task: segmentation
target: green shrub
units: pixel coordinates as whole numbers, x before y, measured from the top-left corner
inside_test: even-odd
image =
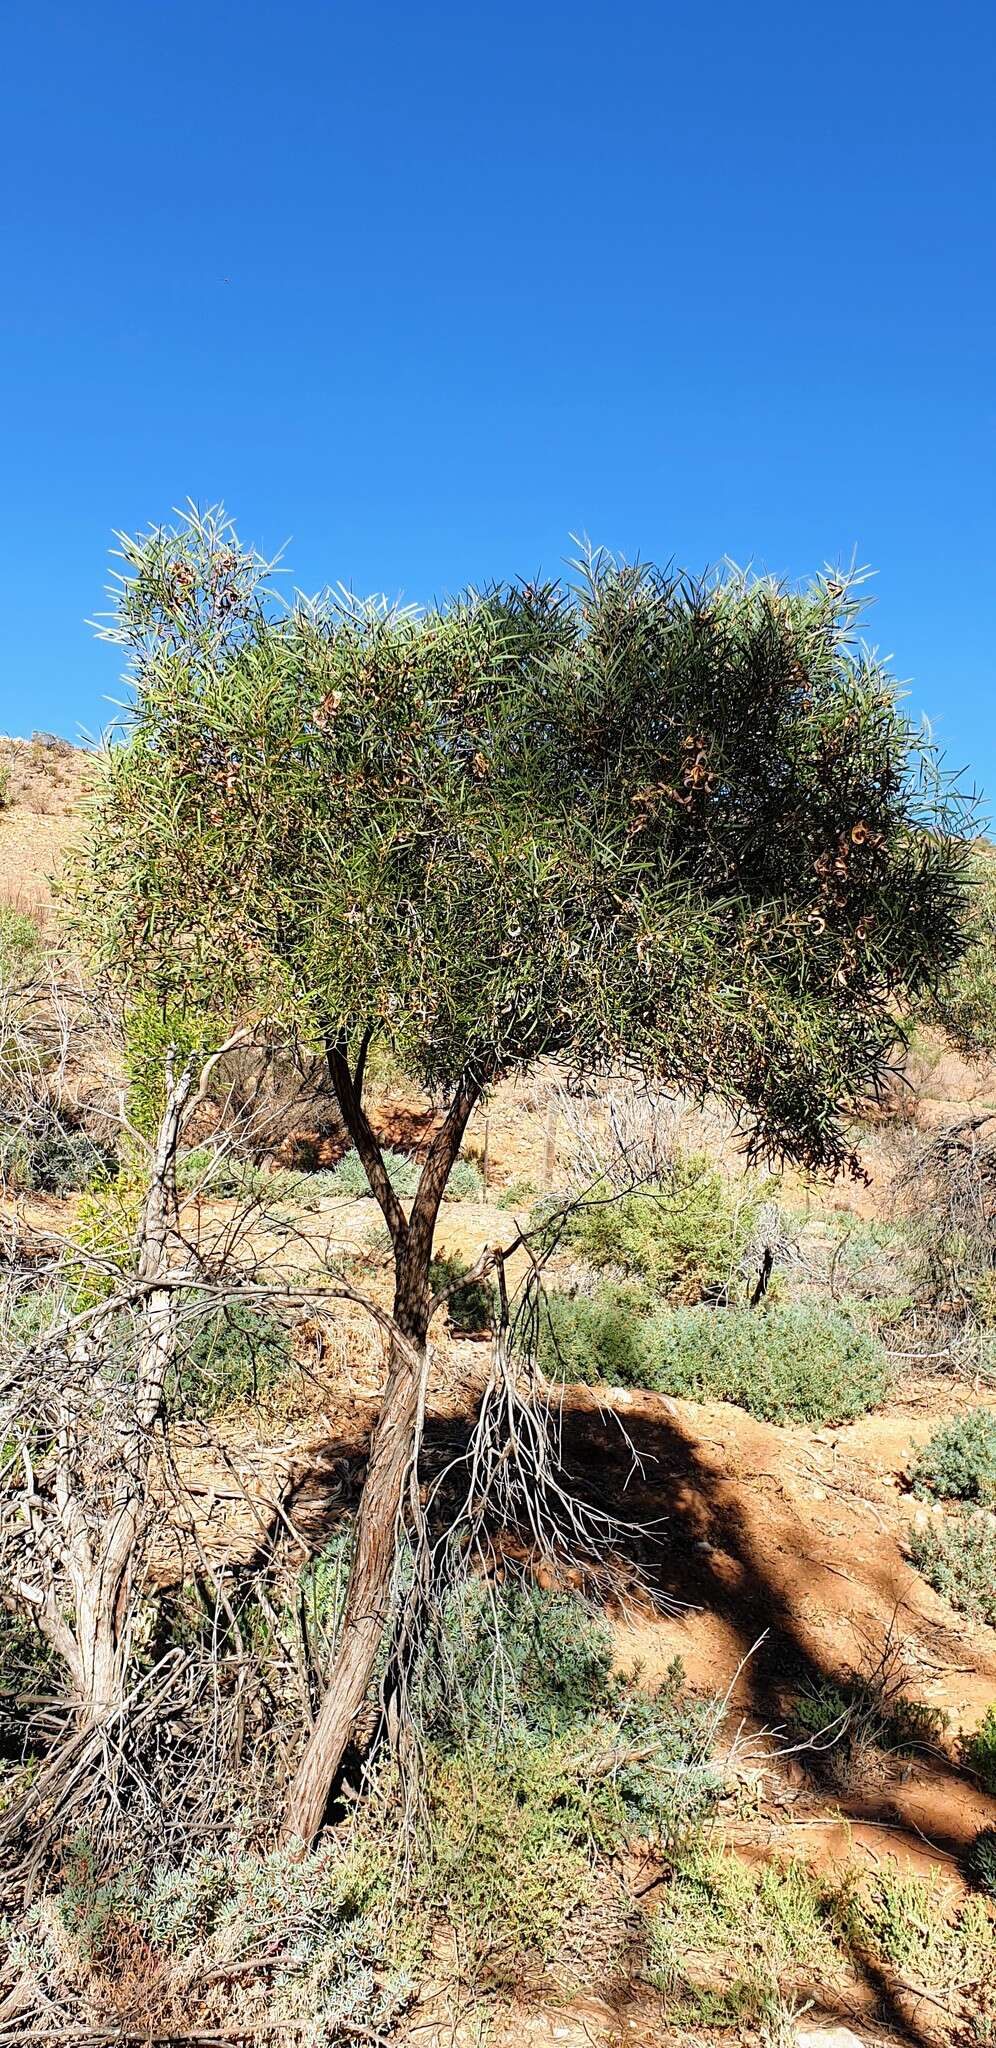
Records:
[[[30,915],[7,904],[0,904],[0,983],[9,986],[29,976],[38,966],[42,950],[42,938],[38,925]]]
[[[119,1167],[114,1149],[94,1139],[84,1128],[73,1126],[53,1108],[38,1106],[30,1123],[0,1127],[0,1183],[8,1187],[62,1196],[82,1190],[113,1177]]]
[[[135,1872],[120,1872],[109,1878],[102,1874],[90,1842],[84,1834],[78,1834],[70,1841],[62,1886],[58,1899],[58,1911],[65,1927],[78,1943],[85,1960],[98,1963],[106,1952],[110,1938],[121,1920],[134,1914],[139,1894]]]
[[[528,1209],[535,1200],[537,1193],[536,1184],[527,1177],[521,1176],[509,1183],[507,1187],[497,1195],[496,1204],[499,1208],[510,1210],[521,1208]]]
[[[648,1282],[660,1296],[681,1304],[726,1300],[735,1287],[739,1268],[749,1246],[757,1218],[757,1200],[738,1199],[723,1174],[700,1156],[678,1158],[671,1179],[642,1190],[586,1203],[568,1220],[564,1240],[579,1258],[596,1268],[614,1267]]]
[[[962,1745],[963,1758],[968,1767],[977,1773],[987,1792],[996,1798],[996,1705],[992,1705],[988,1710],[977,1730]]]
[[[888,1383],[887,1361],[882,1345],[839,1313],[823,1308],[789,1304],[758,1311],[691,1309],[656,1318],[650,1341],[657,1387],[675,1396],[732,1401],[757,1417],[774,1423],[805,1422],[815,1425],[844,1421],[864,1412],[883,1399]]]
[[[492,1739],[501,1727],[519,1733],[557,1735],[607,1709],[611,1703],[612,1638],[608,1626],[575,1595],[550,1592],[512,1579],[497,1585],[474,1578],[452,1596],[442,1613],[437,1641],[422,1673],[421,1716],[433,1739],[447,1748],[462,1741],[478,1743]]]
[[[821,1424],[844,1421],[868,1410],[883,1399],[889,1381],[886,1354],[877,1339],[834,1310],[790,1303],[757,1310],[698,1307],[647,1313],[647,1296],[636,1289],[604,1287],[589,1299],[551,1297],[541,1323],[540,1356],[545,1369],[554,1377],[575,1377],[590,1382],[603,1378],[690,1399],[730,1401],[765,1421]]]
[[[12,791],[12,777],[10,765],[7,761],[0,761],[0,810],[4,809],[10,804]]]
[[[201,1145],[182,1154],[177,1164],[177,1186],[182,1195],[198,1193],[212,1200],[236,1200],[269,1208],[281,1205],[309,1208],[316,1206],[323,1190],[319,1183],[332,1177],[284,1169],[270,1169],[256,1165],[224,1147]]]
[[[489,1275],[456,1287],[446,1301],[446,1312],[451,1328],[459,1334],[482,1335],[493,1329],[498,1309],[498,1291],[494,1279]],[[434,1294],[460,1280],[471,1268],[459,1254],[441,1254],[432,1260],[429,1273],[429,1285]]]
[[[329,1193],[353,1199],[364,1199],[371,1196],[371,1192],[364,1167],[355,1149],[350,1149],[324,1179]],[[417,1164],[403,1154],[388,1148],[382,1151],[383,1161],[396,1194],[404,1200],[413,1197],[417,1189],[420,1173]]]
[[[884,1754],[904,1756],[937,1748],[948,1725],[948,1715],[907,1694],[879,1671],[871,1677],[855,1675],[837,1682],[821,1678],[793,1700],[790,1714],[791,1726],[800,1737],[816,1740],[840,1781],[846,1784],[851,1765],[870,1747]]]
[[[653,1383],[648,1377],[648,1332],[655,1305],[653,1295],[640,1283],[603,1283],[592,1296],[551,1293],[540,1302],[538,1360],[547,1377],[577,1384],[593,1384],[604,1381],[612,1385],[643,1386]]]
[[[481,1201],[484,1189],[483,1177],[480,1170],[472,1160],[464,1158],[458,1158],[452,1167],[444,1193],[443,1199],[447,1201]]]
[[[978,1889],[992,1899],[996,1901],[996,1828],[986,1828],[976,1835],[966,1854],[965,1865],[967,1874]]]
[[[172,1049],[180,1066],[194,1055],[204,1059],[225,1041],[225,1025],[171,1002],[164,1007],[148,996],[132,1002],[125,1021],[125,1057],[130,1084],[128,1109],[134,1126],[150,1137],[159,1126],[166,1106],[166,1059]]]
[[[261,1309],[234,1301],[198,1320],[180,1355],[176,1376],[176,1394],[181,1411],[203,1416],[212,1415],[238,1402],[257,1401],[269,1394],[288,1369],[291,1358],[290,1336],[285,1326]]]
[[[996,1530],[982,1513],[951,1515],[941,1527],[912,1531],[909,1543],[910,1558],[932,1587],[956,1609],[996,1628]]]
[[[996,1504],[996,1415],[987,1409],[969,1410],[935,1433],[918,1457],[912,1471],[913,1489],[920,1495],[931,1494],[944,1498],[972,1500],[988,1505]]]

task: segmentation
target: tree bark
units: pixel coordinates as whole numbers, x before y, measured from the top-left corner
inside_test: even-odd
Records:
[[[414,1334],[409,1345],[396,1336],[392,1341],[381,1416],[373,1440],[367,1474],[356,1519],[354,1545],[339,1644],[332,1675],[284,1808],[282,1838],[310,1844],[323,1823],[330,1793],[368,1689],[388,1623],[402,1499],[414,1444],[425,1343]]]
[[[406,1479],[419,1449],[417,1438],[422,1377],[425,1370],[429,1299],[429,1274],[435,1226],[443,1191],[481,1087],[479,1080],[463,1079],[427,1156],[409,1218],[395,1214],[396,1197],[385,1195],[386,1170],[340,1045],[329,1051],[330,1071],[345,1118],[388,1223],[395,1248],[396,1286],[386,1382],[355,1525],[354,1544],[338,1650],[330,1681],[286,1801],[281,1832],[283,1840],[311,1844],[322,1825],[333,1786],[370,1684],[388,1623]]]

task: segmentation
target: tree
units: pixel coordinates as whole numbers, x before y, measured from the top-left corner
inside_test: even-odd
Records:
[[[106,752],[80,883],[107,968],[164,1009],[291,1021],[323,1043],[331,1085],[392,1237],[395,1266],[394,1333],[361,1503],[338,1658],[287,1807],[287,1831],[310,1840],[318,1827],[387,1625],[393,1560],[420,1428],[431,1312],[429,1269],[439,1203],[475,1104],[500,1078],[549,1058],[589,1072],[636,1063],[649,1078],[724,1098],[744,1121],[752,1148],[834,1171],[853,1162],[846,1109],[884,1077],[906,1004],[953,965],[963,945],[961,809],[877,660],[853,644],[859,604],[849,583],[824,575],[801,594],[734,572],[703,581],[594,554],[581,562],[578,586],[506,584],[418,614],[340,594],[279,609],[267,591],[268,565],[242,548],[220,514],[191,515],[180,527],[127,540],[109,637],[129,652],[134,694],[123,743]],[[375,1036],[443,1105],[410,1211],[394,1194],[364,1102],[364,1070]]]

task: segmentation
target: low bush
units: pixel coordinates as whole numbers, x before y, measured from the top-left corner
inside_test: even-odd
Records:
[[[483,1198],[484,1186],[483,1177],[479,1168],[472,1160],[465,1158],[458,1158],[452,1167],[443,1196],[444,1201],[479,1201]]]
[[[633,1192],[587,1201],[567,1221],[563,1242],[582,1260],[597,1269],[612,1268],[647,1281],[659,1296],[680,1304],[727,1300],[736,1289],[742,1261],[754,1237],[758,1200],[741,1198],[720,1171],[698,1156],[680,1157],[667,1181]]]
[[[971,1500],[987,1505],[996,1504],[996,1414],[987,1409],[969,1410],[935,1433],[916,1460],[911,1475],[913,1490],[919,1495],[930,1494],[943,1498]]]
[[[31,916],[11,905],[0,903],[0,981],[6,987],[25,981],[39,966],[42,949],[42,937],[38,924]]]
[[[820,1765],[822,1776],[841,1789],[851,1789],[870,1773],[881,1774],[881,1765],[891,1756],[903,1757],[938,1748],[949,1722],[945,1713],[908,1694],[902,1676],[883,1665],[870,1676],[855,1674],[837,1682],[822,1678],[795,1697],[788,1716],[794,1737],[812,1744],[812,1761]]]
[[[659,1903],[649,1922],[646,1971],[650,1981],[666,1998],[670,2023],[702,2027],[747,2028],[753,2040],[758,2022],[778,2018],[783,1985],[788,1991],[801,1971],[833,1981],[840,1964],[825,1886],[802,1861],[748,1863],[727,1850],[697,1848],[683,1857],[658,1895]]]
[[[509,1183],[507,1187],[499,1192],[496,1198],[496,1204],[500,1209],[512,1210],[521,1208],[527,1210],[535,1200],[538,1192],[535,1183],[527,1177],[518,1177]]]
[[[538,1347],[539,1363],[549,1378],[577,1384],[595,1384],[603,1381],[613,1385],[644,1386],[655,1384],[649,1353],[650,1322],[656,1307],[653,1295],[643,1284],[603,1283],[592,1295],[551,1293],[540,1301]]]
[[[6,1187],[63,1196],[81,1191],[112,1178],[119,1167],[113,1148],[94,1139],[83,1127],[73,1125],[54,1108],[38,1106],[30,1121],[0,1126],[0,1182]]]
[[[350,1149],[329,1173],[322,1176],[326,1192],[351,1199],[364,1199],[372,1196],[364,1167],[355,1149]],[[405,1155],[386,1147],[382,1152],[383,1161],[396,1194],[405,1200],[413,1197],[417,1189],[420,1173],[419,1166]]]
[[[600,1289],[591,1297],[550,1297],[541,1318],[540,1359],[549,1376],[591,1382],[604,1378],[685,1398],[729,1401],[770,1422],[844,1422],[882,1401],[888,1386],[888,1362],[880,1341],[839,1312],[809,1305],[787,1304],[756,1310],[701,1307],[651,1312],[645,1291],[618,1286]]]
[[[979,1727],[962,1745],[963,1760],[979,1777],[985,1789],[991,1796],[996,1797],[996,1704],[988,1709]]]
[[[315,1207],[326,1189],[323,1185],[331,1176],[256,1165],[228,1149],[201,1145],[181,1155],[177,1165],[177,1186],[182,1195],[198,1194],[212,1200],[234,1200],[268,1209],[285,1206],[305,1209]]]
[[[981,1831],[976,1835],[965,1856],[966,1873],[976,1888],[996,1902],[996,1829],[989,1828]]]
[[[498,1293],[496,1283],[490,1275],[454,1286],[471,1268],[459,1254],[440,1254],[431,1261],[429,1276],[430,1287],[434,1295],[449,1287],[455,1288],[446,1301],[446,1313],[451,1329],[462,1335],[482,1335],[493,1329],[498,1307]]]
[[[234,1301],[198,1320],[181,1352],[175,1376],[175,1398],[180,1411],[207,1417],[240,1402],[257,1402],[270,1393],[289,1368],[291,1357],[290,1335],[284,1325],[262,1310]]]
[[[912,1531],[909,1543],[910,1558],[932,1587],[957,1610],[996,1627],[996,1529],[984,1514],[977,1512],[951,1515],[941,1526]]]

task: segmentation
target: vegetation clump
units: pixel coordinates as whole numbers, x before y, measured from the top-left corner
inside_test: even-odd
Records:
[[[181,1346],[175,1373],[175,1397],[179,1412],[209,1417],[238,1403],[256,1403],[268,1396],[290,1368],[292,1343],[287,1328],[272,1315],[253,1306],[233,1301],[206,1315],[197,1317],[187,1342]]]
[[[540,1359],[549,1376],[588,1383],[604,1378],[621,1385],[639,1386],[680,1398],[730,1401],[763,1420],[779,1423],[809,1422],[815,1425],[849,1420],[882,1402],[888,1386],[888,1362],[881,1343],[840,1311],[807,1304],[785,1304],[757,1310],[701,1307],[667,1310],[654,1309],[645,1292],[618,1286],[597,1290],[593,1296],[549,1296],[540,1326]]]
[[[990,1409],[974,1409],[966,1412],[936,1432],[921,1452],[912,1469],[911,1479],[914,1492],[920,1495],[930,1494],[945,1499],[958,1499],[976,1502],[986,1506],[996,1506],[996,1415]]]
[[[473,1270],[459,1253],[437,1255],[432,1261],[429,1270],[430,1284],[435,1295],[446,1291],[445,1306],[447,1318],[452,1330],[459,1335],[480,1336],[493,1329],[498,1309],[498,1291],[494,1279],[489,1275],[464,1279]]]
[[[23,1190],[61,1196],[79,1192],[114,1176],[119,1166],[114,1148],[97,1140],[83,1126],[70,1122],[65,1115],[52,1106],[37,1104],[29,1118],[18,1118],[0,1129],[0,1184],[11,1190]]]
[[[996,1528],[985,1512],[977,1511],[948,1516],[941,1526],[912,1531],[909,1541],[910,1558],[932,1587],[957,1610],[996,1628]]]
[[[323,1174],[322,1179],[328,1193],[352,1199],[366,1199],[373,1193],[365,1170],[356,1148],[351,1148],[328,1174]],[[413,1197],[417,1190],[420,1176],[418,1165],[403,1154],[388,1148],[383,1148],[381,1155],[385,1169],[395,1194],[405,1199]]]
[[[965,1859],[966,1873],[978,1889],[996,1902],[996,1828],[988,1828],[978,1832],[968,1850]]]
[[[726,1177],[702,1157],[677,1155],[669,1179],[629,1193],[589,1197],[570,1215],[562,1240],[577,1257],[595,1269],[614,1268],[624,1276],[642,1279],[662,1298],[678,1304],[728,1300],[736,1288],[743,1257],[751,1241],[757,1218],[757,1199],[733,1191]]]
[[[996,1798],[996,1703],[988,1709],[978,1728],[962,1745],[962,1757],[967,1766],[977,1773],[986,1791]]]

